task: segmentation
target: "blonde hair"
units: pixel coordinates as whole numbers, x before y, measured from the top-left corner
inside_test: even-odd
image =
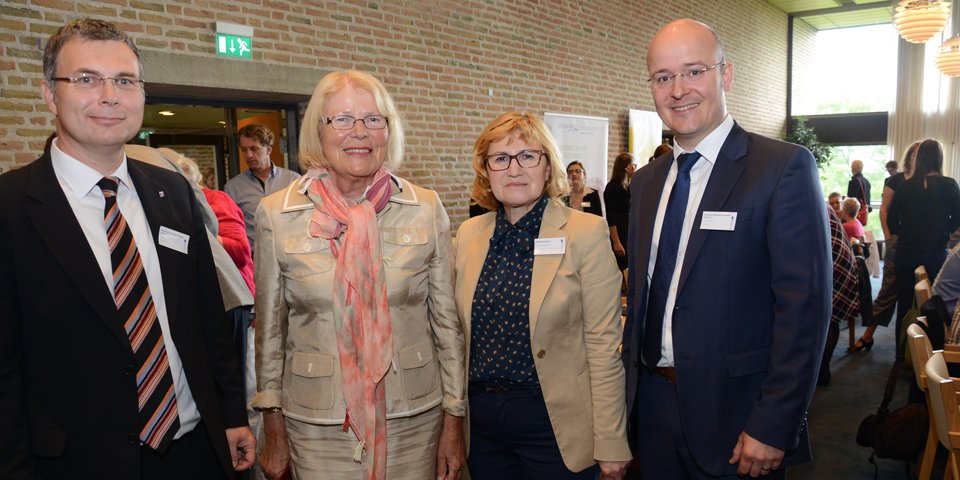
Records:
[[[319,130],[322,126],[322,119],[325,115],[324,111],[329,97],[349,85],[366,91],[371,94],[380,113],[388,119],[388,134],[386,162],[390,170],[397,171],[403,163],[404,139],[402,121],[392,98],[380,81],[367,73],[353,70],[329,72],[317,85],[308,104],[304,117],[299,140],[300,164],[302,168],[325,167],[329,165],[323,154]]]
[[[176,158],[176,162],[181,169],[184,176],[190,181],[192,185],[203,186],[201,183],[203,179],[203,176],[196,162],[192,159],[181,155]]]
[[[487,125],[481,133],[475,143],[472,162],[475,177],[472,188],[471,198],[478,204],[492,211],[499,210],[501,203],[494,197],[487,172],[485,157],[491,144],[507,138],[511,143],[519,139],[527,143],[541,143],[549,161],[550,173],[545,185],[545,192],[551,199],[559,204],[559,198],[570,191],[558,146],[543,120],[526,112],[513,111],[501,115]]]

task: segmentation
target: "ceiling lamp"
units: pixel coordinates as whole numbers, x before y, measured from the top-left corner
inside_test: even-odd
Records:
[[[896,13],[894,17],[894,22],[901,37],[912,43],[924,43],[942,30],[950,17],[950,2],[946,0],[901,0],[896,8]]]
[[[960,76],[960,33],[942,44],[939,48],[939,52],[936,58],[936,64],[939,70],[945,75],[952,77],[956,77]]]

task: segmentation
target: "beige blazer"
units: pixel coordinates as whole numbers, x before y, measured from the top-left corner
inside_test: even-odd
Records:
[[[620,289],[622,278],[609,244],[609,230],[603,218],[573,210],[550,201],[544,213],[538,238],[566,238],[565,253],[555,255],[537,255],[534,260],[529,309],[530,334],[533,357],[547,409],[563,460],[568,469],[575,472],[589,467],[597,460],[622,462],[631,458],[626,436],[626,415],[624,373],[618,350],[622,338]],[[462,224],[457,236],[456,269],[456,300],[466,338],[467,356],[469,360],[471,313],[472,301],[494,229],[496,213],[492,212],[471,219]]]
[[[336,260],[331,253],[329,240],[310,236],[308,226],[315,205],[304,193],[312,178],[303,177],[284,189],[262,199],[256,213],[256,351],[257,391],[251,406],[263,408],[282,406],[284,416],[314,424],[343,424],[345,413],[339,358],[332,308],[332,291]],[[386,208],[377,215],[393,332],[394,363],[385,380],[388,419],[416,415],[442,403],[443,410],[457,416],[465,416],[465,346],[453,296],[453,272],[449,220],[436,193],[394,177],[393,194]]]

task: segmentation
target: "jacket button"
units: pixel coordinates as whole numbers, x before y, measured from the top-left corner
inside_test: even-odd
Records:
[[[634,360],[633,362],[632,360],[632,367],[634,368],[638,368],[639,366],[639,365],[638,361]]]
[[[139,441],[139,436],[136,434],[131,433],[128,437],[128,440],[131,445],[139,445],[140,439]]]
[[[542,349],[537,352],[536,356],[540,359],[544,358],[546,354],[545,350]]]
[[[132,375],[134,372],[134,366],[132,365],[127,365],[124,370],[125,374],[128,375]]]

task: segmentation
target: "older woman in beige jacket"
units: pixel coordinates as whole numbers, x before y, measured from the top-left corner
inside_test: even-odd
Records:
[[[631,456],[627,443],[624,373],[617,348],[621,342],[620,299],[621,276],[609,244],[608,228],[602,218],[562,206],[558,198],[568,190],[556,143],[539,116],[513,111],[499,117],[486,127],[475,144],[473,200],[492,211],[464,222],[457,235],[456,298],[467,339],[469,368],[470,444],[469,467],[473,480],[550,479],[622,479]]]
[[[457,479],[464,457],[461,417],[465,416],[464,339],[455,309],[449,220],[435,192],[417,187],[389,172],[399,167],[403,146],[402,126],[392,99],[378,80],[362,72],[333,72],[320,81],[306,111],[300,141],[301,164],[310,170],[298,181],[262,201],[256,215],[256,338],[257,392],[252,405],[264,414],[265,444],[259,459],[266,475],[275,479],[290,468],[296,479]]]

